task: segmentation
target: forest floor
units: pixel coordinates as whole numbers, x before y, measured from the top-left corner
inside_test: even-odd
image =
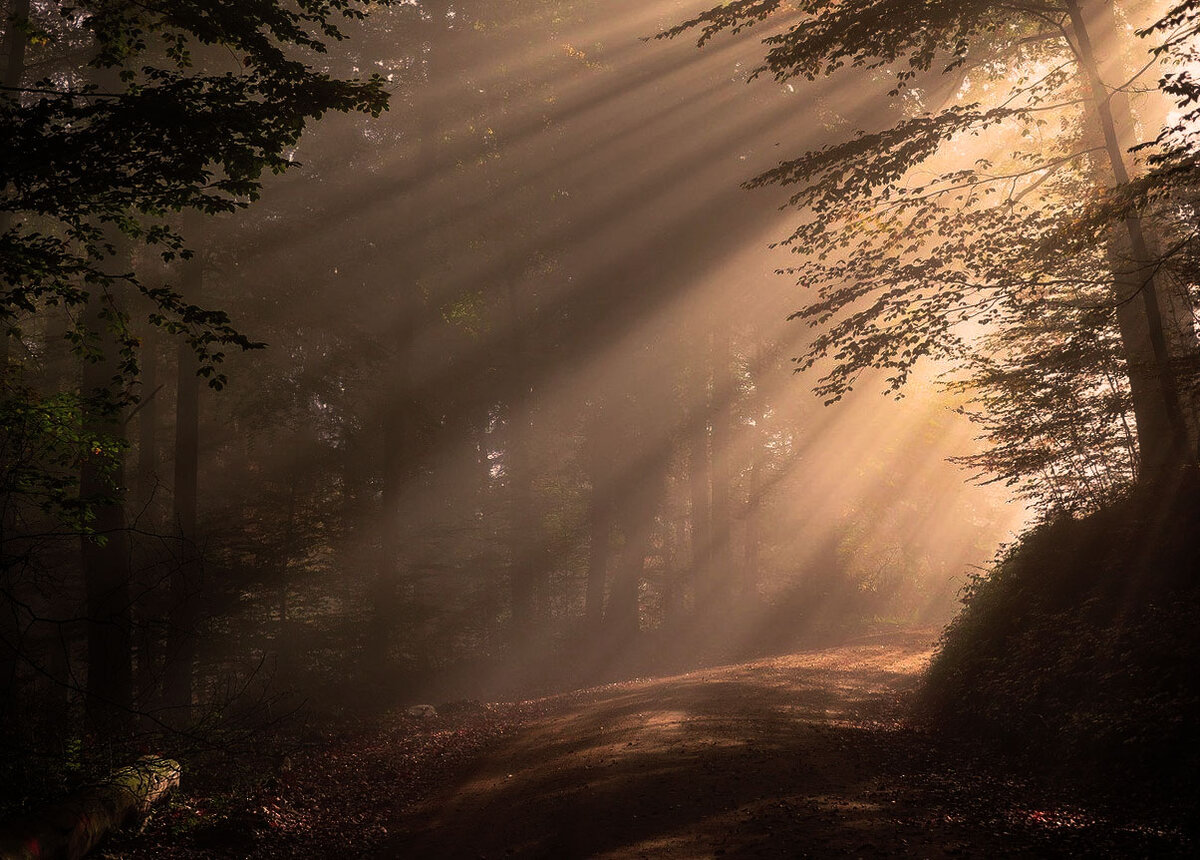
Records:
[[[427,720],[401,718],[317,745],[300,765],[242,804],[241,812],[206,822],[195,798],[160,813],[143,834],[110,847],[113,857],[178,857],[573,858],[1098,856],[1103,857],[1195,856],[1195,848],[1167,810],[1139,808],[1114,786],[1084,792],[1007,774],[988,759],[939,743],[939,738],[905,722],[905,703],[931,653],[932,631],[864,637],[846,645],[654,679],[636,680],[508,705],[458,706]]]

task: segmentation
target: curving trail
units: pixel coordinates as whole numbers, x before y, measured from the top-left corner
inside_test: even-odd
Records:
[[[900,720],[903,693],[913,687],[930,654],[933,635],[927,632],[865,637],[853,644],[653,680],[627,682],[558,698],[551,716],[534,721],[493,749],[444,791],[400,818],[379,857],[446,858],[542,857],[546,858],[859,857],[1154,856],[1186,853],[1175,834],[1105,819],[1079,807],[1040,797],[1031,787],[995,777],[937,750],[936,739],[910,730]]]

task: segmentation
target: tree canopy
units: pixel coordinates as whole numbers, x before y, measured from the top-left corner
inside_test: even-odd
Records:
[[[9,217],[0,239],[0,280],[4,285],[2,311],[10,338],[21,317],[49,303],[77,307],[121,281],[150,300],[153,323],[186,336],[203,361],[202,370],[217,387],[224,379],[214,368],[224,346],[252,347],[222,311],[205,310],[168,285],[147,286],[125,261],[113,260],[117,238],[158,248],[164,261],[187,255],[179,212],[215,214],[242,208],[259,196],[264,173],[280,173],[295,165],[289,154],[309,122],[330,111],[379,113],[387,107],[386,81],[378,73],[364,79],[340,79],[316,66],[330,43],[344,38],[339,21],[360,19],[372,4],[346,0],[302,0],[293,7],[282,3],[222,4],[195,2],[144,4],[92,2],[38,6],[36,18],[14,13],[5,31],[10,55],[22,40],[39,56],[19,78],[5,83],[0,105],[0,145],[7,155],[0,166],[0,210]],[[134,371],[131,352],[125,371]]]
[[[830,401],[843,397],[867,369],[885,369],[891,390],[899,390],[922,359],[977,367],[973,382],[992,407],[1005,402],[1028,418],[1030,387],[1017,384],[1021,358],[1037,353],[1051,363],[1035,373],[1046,380],[1058,366],[1071,382],[1054,393],[1053,420],[1086,412],[1083,402],[1105,405],[1090,414],[1104,426],[1088,454],[1123,442],[1134,425],[1141,445],[1138,466],[1117,468],[1116,475],[1154,475],[1164,460],[1194,463],[1196,350],[1189,271],[1184,259],[1195,238],[1188,215],[1193,123],[1177,117],[1148,141],[1135,137],[1135,111],[1152,121],[1163,114],[1160,91],[1187,104],[1194,95],[1188,71],[1170,72],[1161,63],[1188,55],[1194,12],[1184,5],[1144,24],[1139,36],[1111,8],[1068,1],[1041,5],[873,0],[793,3],[748,0],[715,7],[659,35],[667,38],[698,30],[700,43],[759,24],[770,26],[763,63],[752,73],[782,80],[838,75],[845,67],[869,70],[894,106],[894,122],[792,158],[750,180],[747,187],[784,186],[802,221],[783,242],[803,259],[788,270],[813,297],[793,315],[819,328],[799,362],[802,369],[819,366],[824,374],[816,389]],[[1071,454],[1031,457],[1037,435],[1060,436],[1045,420],[993,423],[998,435],[1024,434],[1019,446],[1002,443],[984,459],[1003,480],[1046,482],[1048,473],[1075,473]],[[1074,348],[1088,341],[1119,344],[1118,354]],[[1161,89],[1143,84],[1156,69],[1162,77]]]

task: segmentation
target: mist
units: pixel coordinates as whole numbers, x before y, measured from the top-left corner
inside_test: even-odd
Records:
[[[212,260],[213,302],[232,309],[245,299],[223,285],[254,283],[254,298],[237,321],[271,347],[229,359],[230,391],[210,399],[213,424],[201,469],[226,505],[243,492],[265,528],[297,534],[283,568],[243,603],[256,614],[248,629],[286,647],[302,666],[315,632],[333,637],[398,700],[428,698],[411,679],[456,664],[494,663],[501,673],[538,660],[560,665],[561,648],[598,673],[638,651],[650,670],[688,654],[731,655],[881,622],[935,625],[948,620],[967,571],[986,563],[1026,515],[1000,493],[969,485],[947,458],[975,451],[970,426],[938,386],[935,366],[897,402],[879,396],[883,384],[867,377],[848,401],[826,409],[791,361],[810,332],[786,318],[801,300],[794,282],[773,273],[789,256],[767,247],[790,230],[777,199],[739,186],[779,158],[779,144],[818,147],[834,133],[814,120],[812,105],[839,103],[848,84],[839,81],[814,94],[744,77],[756,51],[753,41],[697,52],[691,44],[642,42],[681,14],[669,3],[661,8],[574,9],[571,16],[465,20],[449,5],[403,25],[408,53],[389,45],[374,61],[397,79],[391,110],[378,120],[323,123],[296,150],[301,168],[267,189],[262,204],[215,228],[209,247],[239,249]],[[380,638],[369,646],[354,641],[366,622]],[[322,554],[330,573],[305,570]],[[495,683],[487,671],[469,683]]]
[[[13,167],[5,172],[4,582],[4,770],[20,788],[0,811],[27,816],[100,774],[155,756],[139,820],[163,796],[197,850],[251,856],[680,856],[792,856],[810,836],[817,857],[871,849],[895,857],[902,835],[985,852],[1107,845],[1162,809],[1113,812],[1084,788],[1065,801],[1092,830],[1069,844],[1061,805],[1003,776],[1014,733],[1078,740],[1077,753],[1145,740],[1122,715],[1058,704],[1061,690],[1107,691],[1125,662],[1158,677],[1157,645],[1193,611],[1188,564],[1198,444],[1190,76],[1191,5],[1177,22],[1164,4],[1061,0],[1046,10],[944,10],[867,0],[850,4],[423,0],[303,10],[286,24],[263,11],[111,10],[15,0],[4,4],[4,106]],[[903,791],[898,822],[928,814],[924,791],[970,757],[949,736],[997,743],[968,803],[1004,811],[1007,843],[981,818],[953,833],[890,829],[884,785]],[[300,798],[362,782],[326,805],[362,823],[349,849]],[[117,844],[123,856],[176,856],[177,838],[155,827]],[[1189,694],[1121,686],[1095,702],[1190,701]],[[1176,850],[1190,838],[1173,818],[1138,848]],[[725,771],[709,790],[729,802],[662,800]],[[662,827],[595,824],[651,807]],[[604,765],[615,774],[598,795],[584,772]],[[782,765],[810,757],[830,784]],[[1187,666],[1196,638],[1180,631],[1174,657]],[[399,806],[382,811],[365,796],[396,791]],[[776,804],[807,810],[767,827]],[[881,774],[877,790],[849,778],[860,770]],[[359,779],[334,761],[370,761]],[[821,824],[830,808],[858,824]]]

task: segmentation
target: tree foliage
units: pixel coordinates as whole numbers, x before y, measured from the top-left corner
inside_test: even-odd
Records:
[[[205,310],[169,286],[152,286],[116,259],[116,236],[158,248],[164,261],[188,257],[177,213],[192,210],[208,214],[234,211],[258,198],[264,173],[280,173],[294,165],[288,155],[309,122],[329,111],[380,113],[388,103],[383,78],[338,79],[311,64],[333,40],[344,38],[337,20],[361,18],[368,4],[345,0],[303,0],[293,8],[277,3],[234,4],[90,2],[37,6],[35,21],[13,21],[42,52],[59,50],[91,56],[85,65],[52,61],[53,71],[40,79],[23,81],[0,99],[0,146],[7,154],[0,167],[0,212],[10,213],[10,224],[0,236],[5,327],[10,329],[45,305],[76,307],[121,283],[149,298],[152,323],[188,338],[215,388],[225,381],[215,369],[225,346],[254,347],[222,311]],[[133,336],[121,328],[127,347]]]
[[[1121,487],[1129,471],[1128,442],[1138,432],[1126,386],[1139,358],[1119,314],[1145,291],[1174,295],[1180,308],[1190,305],[1191,278],[1180,263],[1194,236],[1191,202],[1181,201],[1180,184],[1193,165],[1191,121],[1183,117],[1160,135],[1143,171],[1130,184],[1114,185],[1085,68],[1070,3],[1017,7],[967,2],[744,2],[725,3],[659,35],[667,38],[698,30],[700,43],[765,22],[778,31],[764,39],[765,60],[754,72],[781,80],[837,75],[844,66],[873,70],[894,122],[790,159],[748,181],[747,187],[785,187],[801,221],[784,241],[802,260],[788,270],[811,297],[793,316],[819,329],[799,359],[800,369],[819,368],[824,374],[815,387],[829,402],[842,398],[867,370],[886,370],[889,390],[898,391],[923,359],[959,366],[973,377],[984,435],[995,447],[970,461],[1053,507],[1056,496],[1076,503],[1089,471],[1115,469],[1102,483]],[[1183,4],[1143,33],[1171,35],[1143,49],[1185,56],[1194,12]],[[1135,260],[1113,231],[1123,220],[1148,218],[1161,254],[1155,261]],[[1194,335],[1184,332],[1168,366],[1149,372],[1154,377],[1174,376],[1193,403]],[[1188,71],[1166,74],[1160,89],[1186,103],[1196,97]],[[1124,98],[1133,81],[1110,82],[1115,97]],[[1118,33],[1106,49],[1112,55],[1128,50]],[[1179,310],[1189,331],[1191,310]]]
[[[37,362],[22,338],[46,328],[51,317],[63,320],[61,335],[84,363],[112,362],[112,376],[101,389],[80,392],[73,408],[76,422],[85,411],[110,411],[136,399],[135,381],[144,327],[131,314],[187,342],[199,360],[197,371],[215,389],[227,382],[219,367],[227,350],[262,346],[223,310],[207,307],[162,276],[161,263],[190,259],[184,228],[197,229],[199,216],[234,212],[259,198],[265,176],[297,166],[291,154],[309,123],[331,111],[378,114],[388,107],[384,78],[340,78],[319,66],[330,45],[345,38],[340,24],[360,20],[373,4],[351,0],[302,0],[298,3],[213,4],[204,2],[133,3],[129,2],[33,2],[28,16],[12,15],[5,23],[5,46],[29,57],[0,98],[0,321],[6,341],[3,392],[6,433],[21,441],[22,456],[5,462],[9,491],[58,500],[60,515],[74,518],[61,471],[68,441],[83,431],[67,432],[64,416],[72,395],[61,390],[48,395],[26,379]],[[73,459],[109,446],[82,440]]]

